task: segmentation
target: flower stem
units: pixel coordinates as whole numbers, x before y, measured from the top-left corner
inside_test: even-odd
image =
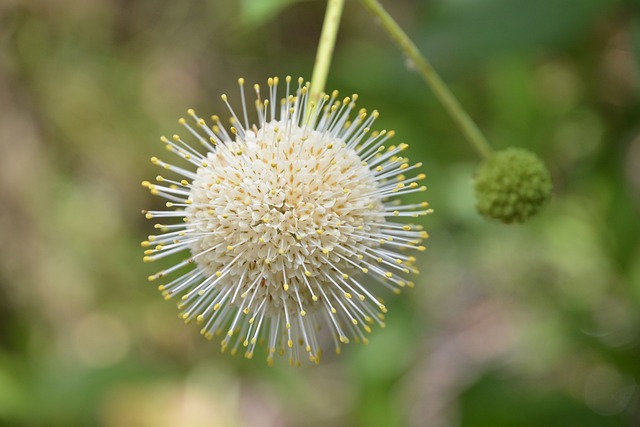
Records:
[[[311,80],[310,99],[313,103],[317,103],[322,92],[324,91],[328,73],[334,49],[337,34],[344,5],[344,0],[328,0],[328,2],[318,48]]]
[[[427,84],[459,127],[467,139],[480,155],[486,159],[490,158],[493,152],[491,147],[477,126],[466,112],[441,78],[407,35],[382,6],[377,0],[361,0],[364,5],[379,19],[384,28],[404,53],[415,65],[418,71]]]

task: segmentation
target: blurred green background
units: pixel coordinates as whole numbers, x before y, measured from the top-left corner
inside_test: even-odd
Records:
[[[188,108],[225,115],[221,92],[236,100],[238,76],[263,84],[270,75],[310,76],[325,5],[324,1],[262,0],[21,0],[1,0],[0,9],[0,426],[469,426],[640,426],[640,2],[620,0],[474,0],[388,1],[383,2],[432,61],[496,148],[525,147],[537,152],[551,168],[555,187],[553,201],[541,215],[521,227],[484,222],[475,212],[471,181],[478,160],[444,111],[375,21],[357,1],[348,1],[327,88],[360,93],[360,106],[381,111],[378,128],[393,128],[411,147],[411,160],[425,162],[429,201],[436,211],[423,222],[431,235],[416,288],[389,300],[388,328],[374,330],[368,346],[349,345],[340,357],[327,356],[320,365],[291,368],[283,362],[269,369],[261,356],[249,361],[219,353],[219,345],[202,339],[196,327],[182,325],[173,302],[166,303],[145,278],[160,266],[141,263],[140,241],[153,231],[139,210],[160,205],[139,183],[158,174],[147,159],[164,150],[157,138],[179,131],[177,120]]]

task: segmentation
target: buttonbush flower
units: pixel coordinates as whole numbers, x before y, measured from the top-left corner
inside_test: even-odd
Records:
[[[263,99],[259,85],[255,85],[257,124],[250,125],[243,79],[239,79],[242,112],[238,116],[223,95],[231,116],[228,129],[216,115],[209,123],[189,109],[190,120],[178,120],[199,148],[177,135],[161,138],[168,151],[178,157],[176,165],[154,157],[150,161],[171,173],[171,177],[157,176],[156,183],[142,182],[153,194],[165,197],[168,210],[142,211],[161,233],[144,240],[145,261],[153,261],[185,251],[190,256],[148,278],[152,281],[163,279],[159,288],[166,299],[179,297],[180,316],[187,322],[194,321],[201,325],[201,332],[208,340],[220,334],[222,350],[229,349],[234,354],[241,350],[250,359],[259,343],[266,345],[267,361],[272,364],[276,353],[287,355],[290,363],[299,364],[302,357],[319,363],[322,345],[332,341],[337,354],[348,341],[365,342],[373,324],[384,326],[386,307],[363,276],[398,294],[402,287],[413,287],[409,276],[417,272],[411,250],[425,250],[422,241],[428,236],[421,226],[408,224],[405,220],[430,213],[427,202],[402,204],[395,196],[426,190],[419,183],[426,175],[417,172],[421,164],[410,164],[403,154],[407,144],[388,145],[394,131],[370,131],[378,112],[355,111],[356,95],[340,99],[337,92],[322,95],[315,106],[309,96],[309,83],[287,77],[284,97],[278,100],[278,78],[268,79],[268,95]]]

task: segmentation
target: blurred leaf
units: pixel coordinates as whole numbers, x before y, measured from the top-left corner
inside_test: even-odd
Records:
[[[27,397],[22,383],[16,374],[18,364],[9,358],[0,353],[0,425],[2,425],[2,420],[14,418],[26,408]]]
[[[595,413],[582,402],[566,394],[556,391],[544,389],[538,390],[524,384],[518,380],[501,377],[494,373],[489,373],[464,392],[461,398],[462,408],[460,427],[510,427],[514,426],[525,427],[533,427],[549,425],[554,425],[592,427],[613,427],[630,425],[621,416],[605,416]]]
[[[495,0],[478,2],[448,11],[436,22],[425,25],[425,33],[423,37],[425,47],[423,51],[436,58],[441,57],[448,63],[460,66],[479,62],[485,62],[490,56],[545,46],[552,46],[556,48],[563,44],[571,43],[584,34],[584,30],[593,24],[594,20],[616,5],[620,0],[546,0],[532,1],[510,0]]]
[[[258,26],[267,22],[273,18],[285,8],[302,0],[241,0],[241,18],[244,23],[249,26]]]
[[[636,17],[631,26],[631,32],[633,48],[633,52],[635,60],[636,65],[636,69],[640,69],[640,17]]]

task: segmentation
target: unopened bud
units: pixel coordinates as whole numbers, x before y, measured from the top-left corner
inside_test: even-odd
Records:
[[[504,223],[521,223],[537,213],[549,200],[551,196],[552,185],[549,171],[538,156],[527,150],[515,148],[510,148],[496,153],[480,167],[475,178],[475,188],[477,207],[480,214],[489,219],[497,219]]]

